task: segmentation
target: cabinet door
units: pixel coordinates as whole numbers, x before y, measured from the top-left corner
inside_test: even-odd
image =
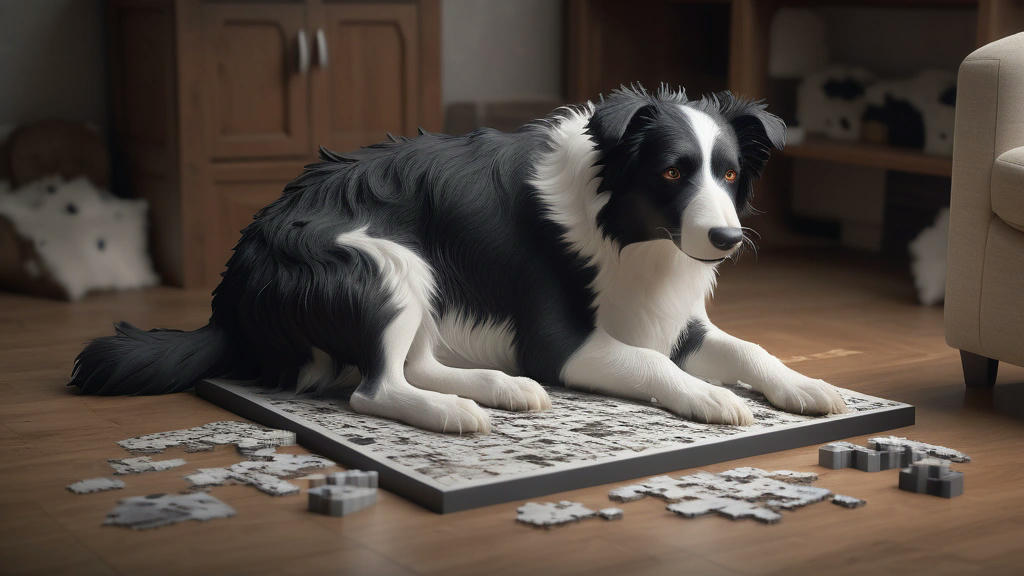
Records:
[[[210,219],[210,224],[207,229],[209,241],[206,257],[205,285],[213,286],[217,284],[234,247],[240,239],[242,229],[249,225],[258,211],[280,197],[284,184],[279,180],[257,181],[222,181],[214,183],[211,189],[214,199],[215,212]]]
[[[306,9],[302,4],[205,4],[202,9],[202,45],[204,56],[204,122],[208,149],[214,159],[308,156],[312,153],[310,129],[308,65],[304,70],[299,61],[311,55],[312,46],[306,26]]]
[[[218,283],[224,267],[240,237],[241,230],[251,223],[256,212],[279,198],[287,184],[302,172],[306,160],[290,160],[286,161],[243,162],[227,162],[215,163],[210,170],[210,180],[205,188],[203,198],[203,228],[205,232],[203,255],[203,285],[212,287]]]
[[[416,4],[366,3],[346,3],[324,5],[324,29],[326,53],[322,54],[318,47],[314,57],[319,81],[317,123],[324,125],[323,142],[329,147],[340,152],[383,141],[387,132],[414,136],[419,123],[418,110],[420,55]]]

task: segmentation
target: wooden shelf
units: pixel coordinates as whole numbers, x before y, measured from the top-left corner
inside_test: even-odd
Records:
[[[781,154],[796,158],[806,158],[851,165],[864,166],[911,173],[950,177],[952,170],[952,158],[947,156],[929,155],[919,151],[858,142],[846,142],[830,140],[822,137],[810,136],[798,145],[787,146]]]

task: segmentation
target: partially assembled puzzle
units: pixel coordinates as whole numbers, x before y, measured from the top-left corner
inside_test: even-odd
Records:
[[[743,385],[727,385],[752,411],[756,423],[746,427],[697,423],[677,416],[653,405],[554,387],[548,389],[553,407],[546,412],[514,412],[487,409],[493,428],[489,435],[438,434],[381,418],[355,413],[342,398],[321,398],[284,391],[272,391],[238,382],[210,380],[197,384],[199,395],[253,420],[278,428],[288,428],[323,455],[349,467],[378,469],[383,486],[434,511],[443,513],[542,495],[754,455],[913,424],[913,406],[840,389],[849,413],[829,416],[812,416],[788,413],[769,405],[762,395]]]

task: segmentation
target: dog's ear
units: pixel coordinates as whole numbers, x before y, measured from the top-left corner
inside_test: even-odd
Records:
[[[654,100],[641,88],[623,88],[615,90],[597,105],[588,122],[587,132],[595,142],[600,150],[607,152],[615,148],[627,134],[634,132],[636,127],[643,123],[649,122],[654,113]]]
[[[769,158],[772,147],[781,151],[785,143],[786,126],[782,119],[766,111],[766,104],[762,100],[753,101],[735,97],[731,92],[726,91],[713,95],[719,112],[734,130],[740,150],[740,167],[741,179],[736,204],[744,210],[748,209],[754,182],[760,177]]]

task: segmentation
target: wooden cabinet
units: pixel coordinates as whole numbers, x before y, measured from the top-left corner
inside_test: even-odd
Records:
[[[418,127],[441,129],[439,0],[363,0],[358,2],[322,0],[263,1],[175,0],[115,0],[110,3],[109,18],[116,160],[129,193],[151,200],[152,243],[156,264],[166,283],[189,287],[209,287],[216,283],[240,231],[256,211],[279,196],[284,186],[315,158],[319,145],[342,152],[384,140],[386,132],[414,136]]]
[[[311,151],[310,123],[309,45],[306,31],[306,10],[304,5],[276,5],[209,4],[202,6],[202,33],[201,48],[203,55],[205,138],[212,158],[219,159],[294,156],[308,156]]]
[[[415,99],[409,97],[406,87],[418,85],[419,48],[416,6],[405,4],[380,5],[339,4],[326,6],[324,35],[328,59],[323,69],[323,88],[320,92],[325,133],[324,140],[334,149],[351,149],[388,131],[416,134],[418,114]]]

